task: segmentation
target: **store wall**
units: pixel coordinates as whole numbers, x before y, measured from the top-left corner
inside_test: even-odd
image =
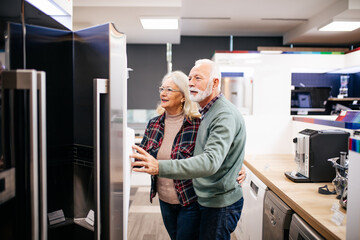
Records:
[[[128,93],[127,97],[128,105],[128,109],[155,109],[159,101],[158,87],[159,87],[163,76],[167,73],[166,54],[166,45],[151,45],[129,44],[127,46],[128,67],[133,70],[129,71],[128,88]]]
[[[248,136],[247,153],[252,154],[293,154],[293,145],[292,140],[294,136],[291,131],[292,127],[292,119],[290,115],[291,101],[291,78],[292,72],[299,72],[316,73],[338,68],[343,66],[344,59],[344,55],[299,54],[283,55],[284,54],[275,56],[267,55],[265,60],[259,69],[260,73],[255,74],[254,85],[254,111],[253,121],[248,121],[247,127],[248,129]],[[261,133],[267,133],[262,136],[262,142],[268,143],[261,148],[257,147],[259,141],[257,137]],[[256,126],[254,123],[258,123]]]
[[[127,44],[128,67],[134,70],[129,73],[128,88],[128,109],[155,109],[159,99],[158,88],[163,76],[167,73],[166,50],[166,45],[138,44]],[[230,46],[230,37],[200,37],[182,36],[181,43],[172,45],[172,58],[173,70],[181,70],[187,75],[197,60],[203,58],[211,59],[216,50],[229,50]],[[282,46],[282,37],[233,37],[233,50],[251,50],[256,51],[258,46]]]
[[[292,73],[302,73],[317,74],[340,68],[354,65],[359,62],[359,56],[355,53],[344,55],[316,54],[263,54],[256,61],[247,59],[236,60],[232,56],[232,61],[228,61],[233,69],[238,64],[247,63],[245,67],[253,72],[253,114],[245,116],[247,131],[247,137],[246,154],[293,154],[293,146],[292,139],[294,135],[291,130],[293,123],[290,115],[291,97]],[[154,109],[158,101],[158,95],[157,88],[163,75],[166,71],[166,47],[161,45],[129,45],[128,50],[129,67],[134,68],[134,72],[130,72],[128,99],[128,109]],[[181,70],[188,73],[195,61],[200,58],[212,58],[216,50],[228,50],[229,39],[225,37],[212,38],[198,37],[182,37],[181,45],[173,45],[173,56],[172,61],[174,70]],[[240,45],[233,50],[257,50],[250,48],[261,45],[253,43],[249,40],[249,45]],[[280,45],[273,42],[273,37],[267,42],[271,45]]]
[[[291,78],[293,72],[312,73],[324,72],[343,67],[345,55],[298,54],[258,54],[246,57],[242,54],[215,54],[215,61],[222,63],[222,69],[226,64],[234,71],[243,69],[247,69],[252,72],[253,84],[253,114],[244,116],[246,123],[247,133],[246,154],[293,154],[293,145],[292,140],[294,136],[292,130],[292,116],[290,116],[291,100]]]

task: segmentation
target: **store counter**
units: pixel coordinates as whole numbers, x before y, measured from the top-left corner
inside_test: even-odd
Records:
[[[330,189],[333,189],[332,183],[295,183],[285,177],[284,172],[289,171],[296,170],[296,166],[293,155],[253,155],[245,157],[245,165],[264,183],[291,208],[295,212],[324,237],[327,239],[346,239],[346,211],[340,207],[340,212],[344,214],[345,218],[340,226],[336,225],[331,219],[334,213],[331,209],[334,203],[338,203],[339,200],[333,195],[323,195],[318,193],[318,188],[327,184]]]

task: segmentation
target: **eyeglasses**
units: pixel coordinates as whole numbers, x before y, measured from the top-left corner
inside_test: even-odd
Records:
[[[161,92],[165,91],[165,93],[170,94],[174,92],[180,92],[180,90],[176,90],[171,88],[167,88],[159,87],[159,93],[163,93]]]

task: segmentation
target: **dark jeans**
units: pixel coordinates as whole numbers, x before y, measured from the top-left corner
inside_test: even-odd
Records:
[[[159,200],[160,204],[161,211],[164,224],[167,231],[172,240],[190,240],[192,239],[197,240],[199,236],[200,215],[199,206],[197,202],[192,203],[189,205],[184,207],[179,204],[170,204]]]
[[[243,206],[243,197],[240,200],[229,206],[221,208],[214,208],[204,207],[200,205],[201,218],[200,229],[200,233],[199,240],[208,240],[212,239],[221,240],[230,240],[230,235],[235,229],[240,218]]]

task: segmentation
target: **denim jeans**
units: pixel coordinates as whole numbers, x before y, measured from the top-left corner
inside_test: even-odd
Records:
[[[214,208],[204,207],[200,205],[201,218],[200,229],[200,233],[199,240],[208,240],[212,239],[221,240],[230,240],[230,235],[235,229],[240,218],[243,206],[243,198],[229,206],[221,208]]]
[[[181,206],[180,204],[170,204],[159,200],[163,221],[166,229],[169,235],[172,240],[190,240],[192,239],[197,240],[199,236],[200,215],[199,206],[198,202],[194,202],[189,205],[185,206]]]

